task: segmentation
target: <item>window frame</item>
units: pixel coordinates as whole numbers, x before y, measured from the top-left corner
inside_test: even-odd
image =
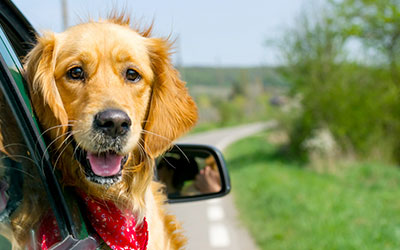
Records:
[[[35,33],[32,27],[17,9],[10,1],[0,1],[0,8],[0,44],[3,48],[0,55],[0,89],[3,93],[6,101],[11,109],[14,115],[23,137],[34,161],[40,166],[38,171],[59,226],[61,237],[64,239],[71,235],[77,239],[81,238],[77,231],[73,222],[71,214],[64,196],[53,169],[53,167],[43,139],[38,126],[27,94],[26,87],[22,74],[23,69],[18,57],[24,56],[30,48],[23,45],[33,44],[33,38]],[[15,79],[10,70],[17,71],[20,79]],[[4,29],[2,25],[13,24]],[[9,37],[16,39],[13,44]],[[18,47],[15,50],[14,46]]]

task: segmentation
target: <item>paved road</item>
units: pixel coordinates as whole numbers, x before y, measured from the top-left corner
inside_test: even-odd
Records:
[[[169,209],[182,223],[189,241],[187,246],[187,250],[255,250],[256,246],[248,233],[239,222],[237,216],[237,212],[233,204],[233,199],[231,194],[221,198],[204,201],[170,205]],[[210,144],[222,150],[230,144],[240,139],[260,131],[273,127],[277,124],[273,121],[265,123],[258,123],[247,125],[211,131],[186,137],[178,141],[180,143]]]

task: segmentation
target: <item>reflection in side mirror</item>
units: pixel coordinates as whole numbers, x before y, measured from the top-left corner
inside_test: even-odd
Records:
[[[228,194],[230,190],[230,180],[223,156],[219,150],[213,147],[206,145],[177,144],[170,150],[155,160],[156,162],[158,179],[165,184],[168,197],[170,203],[182,202],[200,200],[218,197]]]

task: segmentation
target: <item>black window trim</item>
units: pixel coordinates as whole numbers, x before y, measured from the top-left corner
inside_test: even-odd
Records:
[[[63,195],[54,173],[50,158],[42,141],[39,131],[35,127],[34,122],[28,109],[24,102],[22,97],[2,55],[0,55],[0,88],[4,95],[6,100],[14,115],[23,137],[34,161],[40,166],[39,173],[42,180],[55,215],[59,224],[61,235],[63,239],[69,235],[78,236],[72,222],[72,217],[68,209]]]
[[[73,222],[71,214],[62,191],[55,175],[52,164],[39,130],[36,126],[30,113],[6,64],[2,56],[0,54],[0,78],[5,84],[0,84],[0,87],[6,97],[11,108],[15,109],[13,112],[20,127],[28,147],[31,152],[35,152],[41,165],[42,171],[39,171],[46,190],[51,201],[57,219],[59,223],[61,235],[64,239],[68,234],[78,239],[79,235]],[[12,2],[11,0],[0,0],[0,19],[1,23],[11,30],[14,39],[18,41],[17,47],[14,52],[21,58],[25,56],[35,42],[36,38],[36,31],[30,23]],[[14,46],[13,42],[10,41],[11,45]],[[41,159],[44,154],[43,161]],[[7,36],[9,35],[5,30]]]
[[[15,39],[17,39],[20,43],[18,47],[19,48],[15,48],[18,56],[21,57],[25,56],[35,42],[36,31],[26,18],[22,14],[14,4],[9,0],[0,0],[0,21],[9,29],[11,29]]]

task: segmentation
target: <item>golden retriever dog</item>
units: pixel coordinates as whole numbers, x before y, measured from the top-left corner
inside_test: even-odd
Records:
[[[120,211],[129,211],[134,218],[137,228],[146,223],[148,228],[148,241],[144,249],[155,250],[182,249],[185,240],[174,217],[165,213],[163,207],[165,200],[162,185],[154,181],[154,159],[170,147],[172,142],[191,128],[197,120],[197,109],[182,80],[170,61],[171,42],[167,39],[151,37],[151,28],[143,30],[131,27],[130,20],[123,15],[114,15],[107,20],[92,21],[74,26],[61,33],[46,33],[38,39],[37,43],[25,59],[25,68],[33,107],[41,126],[48,136],[54,165],[62,174],[62,185],[73,187],[80,197],[88,197],[96,202],[106,202],[115,206]],[[20,238],[23,242],[24,236],[22,232]]]

